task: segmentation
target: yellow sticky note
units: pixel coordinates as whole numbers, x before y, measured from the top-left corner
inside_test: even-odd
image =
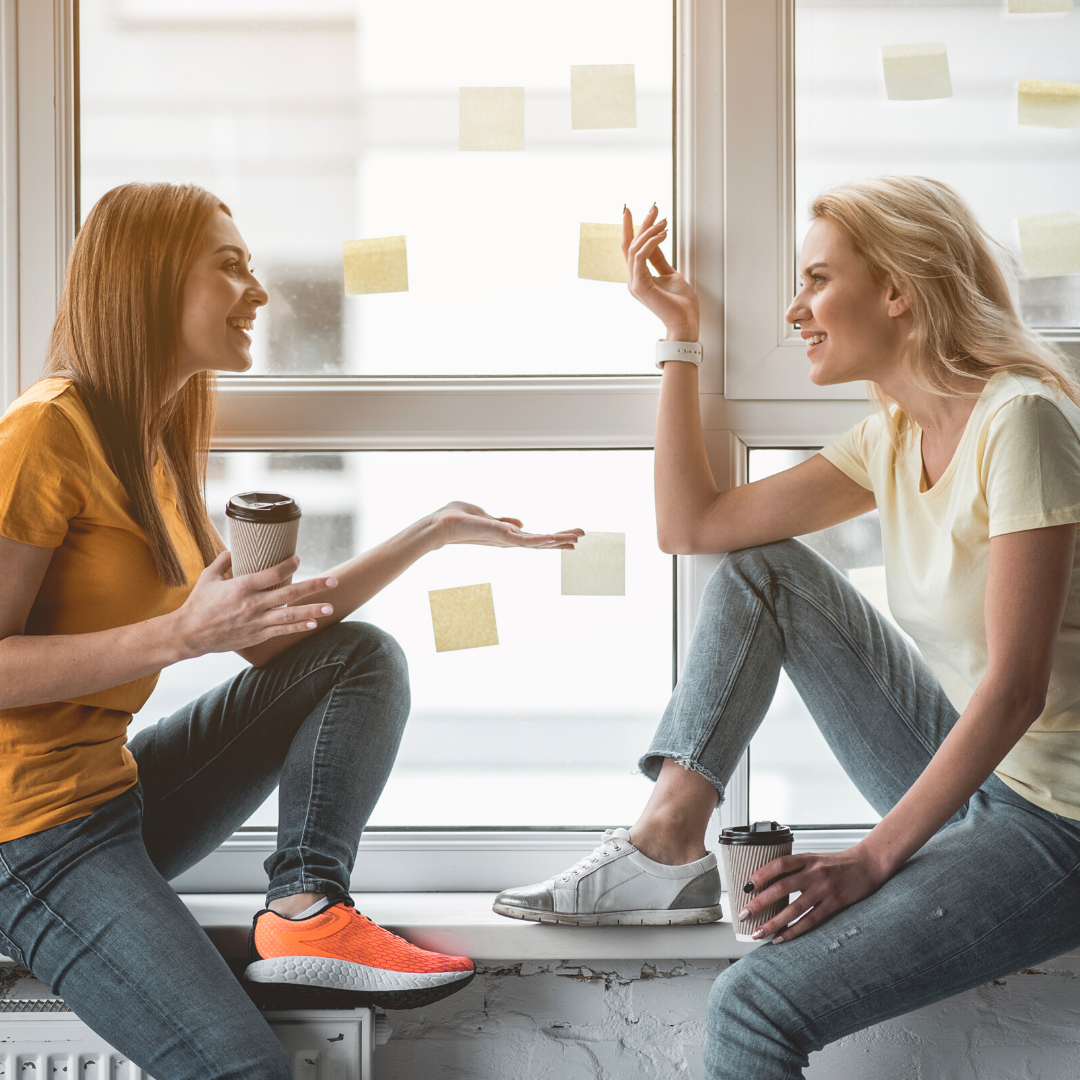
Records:
[[[347,295],[408,291],[406,240],[404,236],[387,237],[344,242],[344,290]]]
[[[574,550],[562,550],[561,555],[561,595],[625,595],[625,533],[589,532],[578,541]]]
[[[1072,12],[1073,8],[1073,0],[1009,0],[1008,11],[1012,13]]]
[[[1025,270],[1030,277],[1055,276],[1080,273],[1080,212],[1064,212],[1052,214],[1023,217],[1018,220],[1022,258]]]
[[[571,125],[573,130],[590,129],[636,128],[636,99],[634,65],[583,65],[571,66]]]
[[[622,224],[580,223],[578,278],[621,283],[628,283],[627,265],[621,249],[622,237]]]
[[[1069,128],[1080,127],[1080,84],[1042,80],[1020,79],[1018,86],[1018,122],[1023,125]]]
[[[524,87],[460,87],[459,92],[459,151],[524,151]]]
[[[887,95],[890,100],[923,100],[952,97],[952,91],[945,42],[882,46],[883,64]]]
[[[429,598],[437,652],[459,650],[499,644],[491,586],[487,583],[463,587],[430,591]]]

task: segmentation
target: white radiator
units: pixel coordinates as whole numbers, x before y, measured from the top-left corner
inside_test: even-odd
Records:
[[[31,978],[23,978],[0,994],[0,1080],[153,1080],[148,1074],[123,1057],[79,1020],[47,987]],[[389,1039],[390,1029],[386,1015],[367,1009],[325,1010],[312,1009],[267,1011],[264,1015],[290,1057],[294,1080],[373,1080],[372,1047]]]

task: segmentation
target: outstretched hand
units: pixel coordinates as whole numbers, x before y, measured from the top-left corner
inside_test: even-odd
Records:
[[[667,236],[667,219],[659,220],[655,204],[645,216],[636,236],[631,212],[624,208],[622,226],[623,230],[622,249],[627,261],[630,293],[664,322],[670,340],[698,341],[700,316],[698,299],[693,287],[670,265],[659,246]],[[650,263],[655,271],[655,276],[649,269]]]
[[[512,518],[495,518],[476,505],[455,501],[436,511],[433,517],[444,544],[474,544],[490,546],[553,549],[571,549],[584,534],[582,529],[571,529],[549,534],[535,534],[523,531],[522,521]]]

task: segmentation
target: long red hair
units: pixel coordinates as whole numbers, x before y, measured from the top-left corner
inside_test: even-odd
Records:
[[[90,414],[113,469],[130,497],[132,516],[146,534],[154,566],[166,587],[183,586],[187,579],[165,523],[153,480],[154,461],[159,455],[176,492],[178,507],[207,565],[216,555],[204,499],[207,460],[216,406],[215,373],[197,372],[174,394],[184,283],[211,217],[219,210],[229,213],[228,207],[206,190],[194,185],[129,183],[112,189],[97,202],[81,227],[71,251],[64,288],[47,351],[44,374],[71,377]]]

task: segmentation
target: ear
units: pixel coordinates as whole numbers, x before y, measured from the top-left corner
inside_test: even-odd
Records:
[[[902,285],[890,278],[887,285],[887,293],[886,298],[888,315],[895,318],[910,312],[910,299]]]

